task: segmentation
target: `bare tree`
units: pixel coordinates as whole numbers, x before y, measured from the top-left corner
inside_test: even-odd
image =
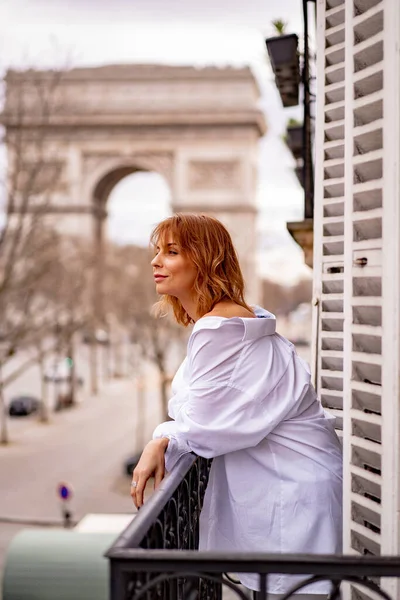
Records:
[[[49,309],[48,300],[43,292],[43,286],[52,264],[57,261],[58,237],[48,221],[49,205],[62,180],[62,164],[58,157],[57,144],[46,137],[46,128],[57,111],[61,110],[57,90],[63,71],[50,71],[45,77],[42,73],[31,70],[23,72],[8,71],[3,82],[4,98],[0,121],[1,125],[0,152],[4,158],[0,175],[0,198],[2,205],[2,218],[0,232],[0,322],[1,326],[0,373],[6,361],[22,348],[36,346],[41,357],[43,353],[41,340],[47,335],[55,314]],[[5,444],[8,438],[7,434],[3,391],[4,381],[0,376],[0,410],[2,417],[0,441]]]
[[[159,387],[161,407],[163,416],[167,419],[168,411],[169,387],[171,380],[170,362],[171,354],[178,353],[179,358],[182,358],[181,354],[185,339],[185,330],[181,327],[174,323],[170,315],[160,318],[156,318],[151,312],[148,307],[136,307],[134,318],[134,338],[141,348],[143,356],[155,364],[159,373]]]
[[[57,354],[67,356],[70,362],[71,371],[69,395],[71,405],[75,400],[75,387],[76,383],[75,370],[75,340],[77,332],[84,332],[91,322],[92,305],[91,300],[91,287],[95,258],[92,245],[82,238],[77,236],[61,236],[60,241],[60,252],[57,260],[52,263],[41,291],[42,295],[47,303],[49,313],[53,315],[52,322]]]
[[[57,253],[57,236],[54,231],[43,229],[41,238],[37,234],[31,239],[30,252],[26,252],[25,256],[18,254],[18,262],[13,266],[12,275],[4,285],[0,292],[0,308],[1,330],[0,359],[0,409],[2,414],[0,439],[1,443],[7,443],[8,439],[6,413],[3,391],[7,382],[3,380],[2,374],[4,365],[17,354],[20,350],[30,348],[39,348],[38,356],[41,361],[45,350],[43,341],[48,338],[55,315],[54,307],[50,306],[42,292],[42,288],[48,278],[49,270],[56,259]],[[30,360],[19,368],[16,376],[20,374],[30,366]],[[4,253],[0,257],[0,265],[3,266]]]
[[[14,300],[5,311],[14,318],[8,321],[4,333],[1,363],[4,365],[8,357],[14,356],[19,349],[33,348],[33,356],[20,366],[4,380],[0,377],[1,389],[14,380],[35,363],[40,367],[42,386],[42,395],[40,411],[41,421],[48,421],[49,413],[46,382],[44,375],[44,361],[47,355],[68,356],[70,363],[69,387],[60,402],[74,404],[77,380],[75,370],[75,339],[77,332],[84,331],[91,319],[91,307],[90,286],[94,260],[92,247],[80,238],[60,236],[52,229],[49,233],[53,241],[50,257],[47,245],[43,257],[37,252],[33,253],[32,276],[35,281],[32,292],[34,296],[28,307],[28,311],[24,315],[18,306],[23,294],[17,293]],[[7,442],[6,419],[3,411],[3,439]]]

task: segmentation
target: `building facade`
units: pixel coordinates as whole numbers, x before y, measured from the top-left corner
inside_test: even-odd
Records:
[[[317,97],[314,241],[314,344],[312,362],[316,386],[323,403],[336,417],[337,430],[343,440],[344,458],[344,552],[365,555],[399,555],[399,515],[400,435],[399,412],[400,357],[399,336],[400,296],[400,203],[399,192],[400,170],[399,152],[400,138],[400,4],[398,0],[317,0]],[[395,582],[385,582],[384,586],[398,599],[400,593]]]

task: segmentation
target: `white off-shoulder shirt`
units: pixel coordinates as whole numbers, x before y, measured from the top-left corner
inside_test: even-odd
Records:
[[[341,447],[333,426],[333,420],[322,407],[310,382],[310,374],[307,364],[297,356],[293,344],[275,332],[275,317],[258,307],[256,313],[259,318],[242,318],[204,317],[196,323],[188,343],[188,353],[173,381],[169,412],[172,421],[160,424],[154,432],[153,438],[168,437],[170,441],[166,453],[166,470],[170,471],[183,454],[190,452],[213,460],[200,521],[200,550],[279,553],[341,553],[342,467]],[[269,593],[285,593],[300,578],[284,575],[269,576]],[[258,589],[258,575],[239,575],[242,583],[251,589]],[[320,583],[306,589],[308,593],[327,593],[330,585]]]

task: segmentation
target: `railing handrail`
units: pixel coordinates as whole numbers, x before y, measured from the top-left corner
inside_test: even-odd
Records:
[[[146,550],[127,548],[122,549],[113,547],[108,553],[108,557],[120,560],[135,561],[135,569],[147,572],[173,572],[177,570],[177,560],[182,571],[211,572],[255,572],[263,574],[275,573],[299,575],[311,573],[318,575],[326,575],[330,577],[352,575],[356,572],[360,577],[400,577],[400,556],[384,556],[328,555],[304,554],[272,554],[262,553],[216,552],[189,550],[183,552],[179,550],[162,550],[156,549]]]
[[[346,581],[377,594],[383,600],[392,600],[374,579],[400,577],[400,556],[378,556],[297,554],[271,554],[260,552],[213,552],[197,550],[199,541],[199,521],[211,463],[203,458],[189,454],[182,457],[175,467],[108,551],[106,555],[110,560],[110,599],[115,600],[182,600],[186,598],[198,598],[202,600],[222,600],[222,589],[227,586],[234,590],[238,598],[248,598],[240,589],[223,576],[227,573],[258,575],[260,588],[259,596],[261,600],[266,600],[269,582],[277,575],[288,575],[300,578],[286,594],[287,598],[311,584],[331,582],[334,598],[338,597],[341,582]]]
[[[108,558],[113,558],[117,550],[140,548],[140,544],[149,528],[161,512],[186,475],[198,458],[195,454],[190,453],[183,456],[174,467],[170,473],[165,477],[158,488],[146,501],[137,514],[133,515],[132,520],[126,528],[118,537],[105,555]]]

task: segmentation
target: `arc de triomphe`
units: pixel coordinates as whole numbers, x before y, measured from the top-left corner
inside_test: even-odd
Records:
[[[221,219],[232,233],[241,261],[246,281],[248,301],[258,301],[258,289],[255,260],[256,242],[256,222],[255,191],[257,178],[258,140],[266,129],[263,113],[258,108],[259,91],[250,69],[176,67],[156,65],[117,65],[92,68],[79,68],[64,72],[53,86],[54,72],[44,71],[8,72],[6,79],[6,104],[2,119],[9,137],[21,130],[40,131],[44,159],[43,173],[51,167],[57,170],[57,182],[47,211],[61,230],[94,237],[101,248],[107,200],[112,189],[123,177],[137,171],[153,171],[162,175],[170,186],[173,212],[205,212]],[[40,90],[52,95],[49,113],[45,115],[39,106]],[[16,112],[22,87],[24,91],[24,119],[17,120]],[[25,146],[28,157],[29,134]],[[8,149],[11,160],[13,151],[10,145]]]

